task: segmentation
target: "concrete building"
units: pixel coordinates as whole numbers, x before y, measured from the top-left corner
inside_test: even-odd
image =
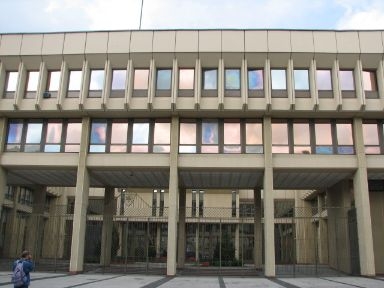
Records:
[[[384,272],[383,226],[384,208],[384,140],[383,127],[384,91],[384,31],[172,30],[166,31],[125,31],[0,35],[0,188],[0,246],[2,258],[13,257],[23,248],[31,249],[39,263],[57,267],[59,262],[72,273],[83,272],[87,264],[105,267],[164,268],[163,273],[174,275],[179,271],[214,268],[223,271],[225,266],[237,266],[239,271],[260,271],[267,276],[304,270],[306,274],[318,274],[322,268],[343,273],[371,276]]]

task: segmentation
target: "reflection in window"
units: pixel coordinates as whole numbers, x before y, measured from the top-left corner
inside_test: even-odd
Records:
[[[45,141],[44,152],[60,152],[61,147],[62,129],[62,123],[60,122],[49,122],[47,126],[46,137]]]
[[[293,123],[293,133],[294,149],[294,153],[297,154],[311,154],[310,137],[310,130],[309,123]]]
[[[327,90],[332,90],[332,89],[331,70],[317,70],[316,73],[317,89],[320,90],[324,90],[329,91]]]
[[[248,72],[248,90],[263,90],[263,70],[261,69],[249,69]]]
[[[125,70],[118,70],[116,69],[112,71],[112,84],[111,89],[114,90],[125,90],[125,86],[127,71]]]
[[[127,152],[127,141],[128,127],[128,123],[126,122],[113,122],[112,125],[111,140],[110,151],[111,153],[122,152]]]
[[[245,126],[246,140],[245,138],[246,144],[246,153],[255,153],[262,154],[263,152],[263,144],[262,127],[262,123],[246,123]]]
[[[27,87],[26,91],[29,92],[36,92],[38,87],[39,76],[39,72],[37,71],[30,71],[28,72],[27,81]]]
[[[179,149],[179,153],[196,153],[196,123],[180,123],[180,136],[179,143],[180,141]]]
[[[171,89],[172,71],[171,69],[158,69],[157,72],[156,85],[156,89],[159,90],[169,90]]]
[[[305,90],[305,91],[309,90],[309,77],[308,70],[300,69],[295,69],[294,72],[294,85],[295,90]]]
[[[217,69],[206,69],[204,70],[203,71],[203,89],[206,90],[216,90],[217,88]]]
[[[377,92],[378,90],[377,85],[376,72],[374,71],[368,71],[366,70],[362,72],[363,80],[363,86],[365,93],[366,98],[378,98],[378,96],[379,96]]]
[[[378,127],[377,123],[363,123],[363,136],[365,148],[365,153],[368,154],[380,154],[380,150],[379,137]]]
[[[340,84],[341,90],[348,91],[353,91],[354,89],[354,82],[353,71],[351,70],[341,70],[339,71],[340,79]]]
[[[179,89],[194,89],[194,69],[179,69]]]
[[[287,123],[272,123],[272,153],[289,153],[288,138],[288,128]]]
[[[72,122],[74,123],[68,123],[67,128],[67,132],[64,151],[67,152],[79,152],[80,150],[81,131],[82,127],[82,123]]]
[[[148,89],[149,75],[149,70],[147,69],[135,69],[134,72],[134,89],[137,90],[144,90]]]
[[[316,154],[333,154],[332,137],[331,128],[331,124],[329,123],[315,123],[315,127],[316,147]]]
[[[89,90],[94,91],[100,91],[103,89],[104,77],[104,70],[91,70],[91,72]]]
[[[17,87],[18,73],[19,72],[13,72],[9,71],[11,72],[7,72],[6,78],[6,92],[15,92]]]
[[[240,69],[225,69],[225,89],[228,90],[239,90],[240,88]]]
[[[170,130],[171,126],[169,122],[167,123],[157,122],[155,123],[154,132],[154,141],[153,152],[156,153],[169,153],[170,151]]]
[[[149,123],[138,123],[138,122],[133,124],[132,146],[131,151],[134,152],[148,152],[148,145],[149,127]]]
[[[61,75],[60,71],[49,71],[48,74],[47,91],[52,92],[56,92],[59,90],[60,84],[60,75]]]
[[[352,124],[350,123],[336,123],[337,143],[337,153],[340,154],[354,154],[354,146],[352,132]]]
[[[9,151],[20,151],[21,147],[22,132],[23,128],[23,123],[13,122],[15,123],[10,122],[8,126],[8,133],[6,150]]]
[[[201,152],[204,153],[218,153],[218,122],[216,121],[203,121],[202,124],[202,143]]]
[[[24,152],[39,152],[40,150],[40,145],[42,133],[42,129],[43,125],[42,123],[29,123],[27,124],[26,143],[24,148]]]
[[[272,69],[271,71],[272,85],[272,89],[275,90],[286,90],[286,70],[284,69]]]
[[[80,91],[81,87],[81,83],[82,71],[73,70],[69,72],[69,78],[68,91]]]
[[[229,123],[225,122],[224,125],[224,153],[241,153],[241,147],[240,126],[240,122],[236,123]]]
[[[91,128],[91,132],[90,147],[89,151],[92,152],[97,152],[101,153],[105,152],[106,145],[106,137],[107,123],[105,122],[93,122]]]

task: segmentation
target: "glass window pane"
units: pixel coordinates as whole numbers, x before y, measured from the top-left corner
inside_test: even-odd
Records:
[[[308,70],[294,70],[294,76],[295,86],[295,90],[309,90],[309,77]]]
[[[316,123],[315,125],[315,129],[316,145],[332,145],[332,139],[331,128],[331,124],[329,123]]]
[[[11,92],[12,92],[16,91],[17,85],[18,76],[18,72],[8,72],[7,84],[6,91]]]
[[[70,71],[69,79],[69,83],[68,90],[71,91],[80,91],[81,85],[81,83],[82,71]]]
[[[240,69],[226,69],[225,72],[225,89],[232,90],[239,90],[240,88]]]
[[[254,144],[263,144],[262,138],[263,140],[262,131],[262,124],[260,123],[246,123],[246,144],[250,145]]]
[[[179,149],[179,153],[196,153],[196,146],[180,146]]]
[[[320,90],[332,90],[331,71],[332,70],[318,70],[316,71],[317,89]]]
[[[37,91],[37,89],[39,78],[39,72],[37,71],[30,71],[29,73],[28,71],[28,76],[27,91],[32,91],[30,92]]]
[[[272,89],[282,90],[286,90],[286,70],[284,69],[272,69],[271,71],[272,85]]]
[[[104,153],[105,151],[106,146],[104,145],[90,145],[90,147],[89,151],[93,153]]]
[[[216,122],[203,122],[202,125],[202,144],[218,144],[218,123]]]
[[[112,85],[111,89],[114,90],[125,90],[125,86],[127,71],[125,70],[113,70],[112,74]]]
[[[27,130],[26,143],[40,143],[41,141],[42,130],[43,124],[41,123],[28,123]]]
[[[248,70],[248,89],[251,90],[263,90],[263,70]]]
[[[339,70],[340,80],[340,84],[341,90],[349,91],[354,90],[354,84],[353,71],[349,70],[341,70],[340,72]]]
[[[146,145],[132,145],[131,150],[131,152],[136,153],[147,153],[148,151],[148,146]]]
[[[129,123],[121,123],[115,122],[117,123],[112,123],[111,143],[112,144],[126,144],[127,142],[128,124]]]
[[[62,123],[48,123],[47,128],[46,139],[46,143],[61,143],[62,127]]]
[[[201,152],[204,153],[218,153],[218,146],[202,146],[201,148]]]
[[[168,69],[158,69],[157,72],[157,76],[156,89],[159,90],[170,90],[171,88],[171,82],[172,70]]]
[[[363,126],[363,132],[364,144],[367,145],[379,145],[379,139],[378,128],[377,124],[369,123],[364,123]]]
[[[194,89],[194,69],[180,69],[179,72],[179,89]]]
[[[90,142],[93,144],[105,144],[106,142],[106,137],[107,123],[92,123],[91,130],[91,138]]]
[[[349,123],[337,123],[336,126],[337,133],[337,137],[338,145],[353,145],[352,129],[352,125]]]
[[[60,149],[61,145],[45,145],[44,149],[44,153],[45,152],[51,153],[60,152]]]
[[[149,74],[149,70],[147,69],[135,69],[134,74],[134,89],[144,89],[142,90],[148,89]]]
[[[170,151],[170,145],[154,145],[153,150],[154,153],[169,153]]]
[[[113,153],[123,153],[127,152],[127,146],[125,145],[111,145],[110,148],[110,152]]]
[[[365,91],[377,91],[377,87],[376,74],[374,71],[363,71],[363,86]]]
[[[59,90],[60,82],[60,71],[50,71],[49,74],[49,82],[48,91],[57,91]]]
[[[295,123],[293,124],[294,140],[294,145],[308,145],[310,144],[310,140],[309,123]]]
[[[240,123],[224,123],[224,144],[240,144]]]
[[[208,70],[204,70],[203,73],[203,89],[206,90],[216,90],[217,88],[217,69],[210,69]]]
[[[148,144],[149,132],[149,123],[135,123],[134,122],[133,127],[132,144]],[[139,151],[134,151],[137,152],[141,152]],[[146,151],[141,151],[144,152]]]
[[[157,122],[155,123],[154,138],[154,144],[170,144],[170,127],[171,127],[170,123],[161,123]]]
[[[287,145],[288,143],[288,128],[287,123],[272,123],[272,144],[275,145]]]
[[[66,143],[80,143],[81,135],[82,123],[68,123],[67,128]],[[77,151],[73,151],[74,152],[79,152]],[[72,151],[68,151],[68,152],[72,152]],[[67,148],[71,149],[70,147]],[[74,147],[76,147],[75,145]],[[67,151],[67,149],[65,150]]]
[[[10,123],[9,125],[9,129],[8,134],[7,143],[20,143],[22,134],[23,124],[21,123]]]
[[[181,123],[180,126],[180,144],[196,144],[196,124],[194,123]]]
[[[91,70],[91,74],[89,90],[101,90],[103,89],[104,77],[104,70]]]

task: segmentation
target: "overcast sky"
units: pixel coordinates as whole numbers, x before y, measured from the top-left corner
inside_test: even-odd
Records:
[[[384,0],[5,0],[0,0],[0,33],[72,31],[139,29],[140,9],[142,1],[144,2],[141,29],[178,29],[215,28],[298,29],[384,29]]]

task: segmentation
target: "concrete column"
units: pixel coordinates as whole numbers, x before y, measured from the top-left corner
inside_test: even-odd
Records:
[[[262,267],[262,226],[261,222],[262,218],[261,207],[261,190],[257,188],[258,189],[254,189],[254,206],[255,208],[254,219],[254,264],[256,269],[261,269]]]
[[[240,224],[236,223],[238,224],[234,224],[236,225],[235,232],[235,258],[239,260],[240,254]]]
[[[7,175],[5,170],[1,167],[0,168],[0,218],[2,214],[2,209],[3,207],[5,194],[7,183]],[[6,118],[0,118],[0,153],[2,153],[5,146],[6,132],[7,129],[6,124],[7,121]]]
[[[20,256],[20,251],[18,251],[18,244],[22,237],[20,237],[18,229],[19,227],[17,219],[17,213],[19,204],[17,200],[19,197],[20,192],[20,188],[17,186],[13,199],[13,206],[9,214],[8,213],[7,221],[5,229],[5,237],[4,242],[3,253],[4,257],[14,258]]]
[[[357,218],[358,236],[359,246],[360,268],[361,275],[368,276],[375,276],[375,265],[373,245],[372,227],[369,194],[367,168],[367,162],[365,152],[363,139],[362,120],[361,118],[354,118],[353,124],[355,147],[358,166],[353,178],[353,184],[355,203]]]
[[[86,164],[86,160],[89,140],[90,122],[90,118],[84,117],[82,121],[82,127],[81,142],[79,156],[79,162],[77,170],[77,178],[75,192],[75,201],[73,226],[71,252],[70,267],[70,273],[77,273],[83,271],[84,253],[86,222],[88,202],[90,181],[89,174]]]
[[[179,198],[179,212],[178,243],[178,268],[183,268],[184,266],[185,261],[186,241],[186,189],[180,189]]]
[[[114,188],[108,187],[105,189],[104,202],[103,221],[102,232],[101,253],[100,260],[100,264],[106,266],[110,265],[111,259],[112,240],[113,226],[113,217],[116,211],[116,204],[114,194]]]
[[[179,120],[177,116],[172,117],[171,130],[171,137],[170,160],[170,165],[169,188],[169,205],[168,224],[167,265],[167,275],[172,276],[176,275],[177,239],[178,206],[178,145],[178,134]]]
[[[197,263],[201,262],[200,261],[199,254],[199,237],[200,223],[198,223],[200,222],[196,223],[195,238],[195,252],[196,250],[195,255],[196,253],[195,258]],[[198,221],[200,221],[199,219]]]
[[[271,117],[264,117],[264,127],[263,131],[264,137],[264,148],[265,162],[263,194],[264,198],[264,232],[265,254],[265,276],[270,277],[275,277],[275,248],[274,225],[274,206],[273,183],[273,175],[272,152],[272,140]]]
[[[33,189],[33,194],[34,200],[32,210],[32,214],[30,217],[29,222],[27,228],[27,239],[25,243],[26,249],[30,251],[36,261],[40,258],[41,244],[42,246],[41,239],[41,235],[43,235],[44,225],[44,215],[46,195],[46,187],[39,186]]]
[[[161,223],[157,222],[159,223],[156,223],[156,258],[160,258],[161,256]]]

